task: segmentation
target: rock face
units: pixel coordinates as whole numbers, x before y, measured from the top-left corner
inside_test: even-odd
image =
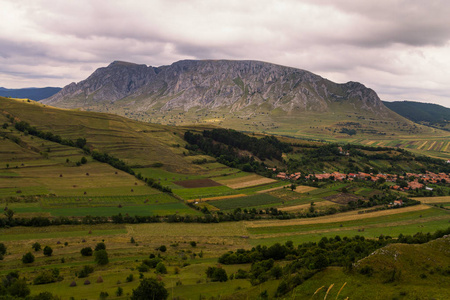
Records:
[[[299,111],[309,111],[324,112],[329,111],[333,103],[349,102],[356,110],[366,110],[378,114],[388,111],[374,91],[359,83],[351,82],[344,84],[337,84],[307,71],[258,61],[200,60],[183,60],[168,66],[155,67],[115,61],[105,68],[99,68],[85,80],[78,83],[71,83],[58,93],[42,102],[51,105],[65,107],[81,107],[86,108],[106,103],[115,105],[132,104],[134,109],[140,111],[151,109],[166,111],[174,109],[188,111],[192,109],[226,110],[234,112],[249,108],[254,109],[263,108],[267,110],[280,109],[286,112]]]

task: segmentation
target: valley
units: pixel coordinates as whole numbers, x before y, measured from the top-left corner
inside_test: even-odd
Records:
[[[405,174],[450,173],[446,160],[419,156],[428,152],[418,149],[414,153],[401,149],[396,145],[363,142],[347,144],[351,139],[339,139],[339,145],[317,140],[321,137],[297,139],[283,135],[276,140],[264,134],[252,133],[246,135],[204,124],[175,126],[140,122],[111,114],[54,108],[34,101],[0,98],[0,204],[4,211],[0,219],[0,243],[7,247],[0,263],[0,276],[8,279],[15,270],[26,283],[32,296],[47,292],[65,299],[96,299],[107,292],[107,299],[128,299],[143,278],[155,278],[164,285],[170,298],[235,299],[285,297],[323,299],[328,289],[328,296],[339,299],[373,299],[377,295],[445,298],[449,292],[441,284],[448,278],[449,254],[450,181],[425,182],[429,190],[397,191],[393,186],[424,179]],[[275,253],[285,253],[286,257],[259,258],[239,263],[220,263],[219,258],[230,251],[242,253],[253,249],[274,249],[279,247]],[[336,181],[319,174],[339,172],[391,173],[402,177],[403,182],[361,179]],[[108,264],[98,264],[93,256],[82,256],[80,250],[87,247],[95,248],[100,242],[105,244],[109,259]],[[382,270],[377,267],[392,258],[383,251],[398,251],[401,262],[389,263],[394,269]],[[208,268],[224,269],[228,280],[222,281],[207,276]],[[210,137],[212,143],[189,143],[186,138],[188,132],[193,136]],[[302,174],[297,180],[279,180],[278,172]],[[273,152],[261,152],[247,147],[255,142],[257,138],[265,150],[275,146]],[[50,256],[31,248],[35,243],[53,248]],[[342,247],[356,247],[340,260],[335,259]],[[435,263],[428,265],[419,262],[423,255],[434,255]],[[409,270],[402,260],[418,261],[417,270]],[[48,284],[40,284],[35,280],[45,273],[50,277]],[[94,269],[88,277],[79,276],[85,265]],[[28,252],[34,255],[34,262],[24,264],[23,257]],[[151,261],[156,258],[166,269],[156,268]],[[435,157],[445,157],[445,151],[436,151]],[[58,269],[57,277],[44,272]],[[408,256],[413,247],[419,256]],[[227,145],[227,135],[235,136]],[[392,275],[392,281],[386,281],[386,274]],[[339,147],[350,155],[339,154]],[[242,139],[240,146],[230,144]],[[376,250],[378,254],[364,258]],[[319,257],[326,263],[320,266]]]

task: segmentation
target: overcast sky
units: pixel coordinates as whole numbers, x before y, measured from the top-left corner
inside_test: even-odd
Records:
[[[154,66],[166,65],[182,59],[243,59],[260,60],[308,70],[336,82],[358,81],[375,90],[382,100],[410,100],[436,103],[450,107],[450,1],[382,0],[235,0],[150,0],[146,1],[112,0],[0,0],[0,86],[10,88],[60,86],[85,79],[97,68],[106,66],[116,59]]]

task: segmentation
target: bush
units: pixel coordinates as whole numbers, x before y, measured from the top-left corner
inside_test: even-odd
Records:
[[[91,256],[93,255],[93,251],[91,247],[84,247],[86,248],[82,248],[81,251],[80,250],[82,256]]]
[[[118,287],[116,291],[116,296],[119,297],[123,295],[123,288],[122,287]]]
[[[95,251],[104,250],[106,250],[106,246],[105,243],[101,242],[97,244],[95,248]]]
[[[51,247],[49,246],[45,246],[43,250],[44,255],[49,256],[51,256],[53,251]]]
[[[7,248],[6,247],[4,244],[5,243],[0,243],[0,253],[1,255],[5,255],[6,253]]]
[[[22,261],[24,264],[33,263],[35,259],[34,255],[30,252],[29,252],[24,255],[23,254]]]
[[[211,281],[215,281],[224,282],[228,280],[228,277],[225,270],[221,268],[213,267],[208,267],[207,271],[206,272],[207,277],[211,279]]]
[[[165,245],[163,245],[161,246],[156,250],[158,250],[162,252],[166,252],[167,249]]]
[[[62,280],[62,277],[59,276],[59,269],[56,268],[52,270],[45,270],[38,275],[33,281],[34,286],[35,285],[46,284]]]
[[[191,241],[190,244],[192,247],[196,247],[197,245],[195,241]]]
[[[36,242],[32,245],[32,247],[34,250],[34,251],[38,252],[37,251],[41,250],[41,246],[40,243]]]
[[[95,262],[100,265],[105,265],[109,263],[109,259],[106,250],[97,250],[99,251],[95,251]]]
[[[30,290],[27,283],[26,283],[25,279],[17,279],[9,286],[8,290],[11,295],[16,297],[23,298],[29,295],[30,294]]]
[[[78,278],[83,278],[88,277],[88,275],[94,272],[94,268],[92,266],[86,265],[85,265],[82,270],[78,273]]]
[[[168,293],[164,286],[164,284],[159,282],[153,278],[146,278],[141,281],[139,286],[135,289],[133,289],[132,295],[130,299],[133,300],[142,300],[147,299],[160,300],[164,300],[168,298]]]
[[[127,282],[132,282],[134,279],[133,274],[129,274],[131,275],[127,276],[126,281]]]
[[[156,267],[155,270],[158,273],[163,274],[167,274],[167,270],[165,266],[162,262],[159,262]]]
[[[105,299],[110,295],[106,292],[100,292],[100,297],[99,295],[100,299]]]

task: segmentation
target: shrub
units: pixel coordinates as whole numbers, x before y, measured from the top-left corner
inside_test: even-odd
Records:
[[[158,273],[163,274],[167,274],[167,270],[165,266],[162,262],[159,262],[156,267],[155,270]]]
[[[30,252],[29,252],[24,255],[23,254],[22,261],[25,264],[29,263],[33,263],[35,259],[34,255]]]
[[[100,297],[99,295],[100,299],[105,299],[110,295],[106,292],[100,292]]]
[[[158,250],[162,252],[166,252],[167,249],[165,245],[161,245],[157,250]]]
[[[36,285],[45,284],[55,282],[63,279],[59,275],[59,269],[56,268],[52,270],[45,270],[38,275],[33,281],[33,284]]]
[[[140,272],[148,272],[149,270],[149,266],[143,263],[137,267],[137,270]]]
[[[213,267],[208,267],[207,271],[206,272],[207,277],[211,279],[211,281],[217,281],[224,282],[228,280],[228,277],[225,270],[221,268]]]
[[[51,247],[49,246],[45,246],[43,250],[44,255],[49,256],[51,256],[53,251]]]
[[[191,241],[190,244],[192,247],[196,247],[197,245],[195,241]]]
[[[116,296],[119,297],[123,295],[123,288],[122,287],[118,287],[116,291]]]
[[[106,250],[97,250],[99,251],[95,251],[95,262],[100,265],[105,265],[109,263],[109,259]]]
[[[80,250],[82,256],[92,256],[93,252],[93,251],[91,247],[84,247],[86,248],[82,248],[81,251]]]
[[[37,251],[41,250],[41,246],[40,243],[36,242],[32,245],[32,247],[34,250],[34,251],[38,252]]]
[[[7,248],[6,247],[4,244],[5,243],[0,243],[0,253],[1,255],[5,255],[6,253]]]
[[[9,286],[8,290],[11,295],[20,298],[24,298],[30,294],[30,290],[27,283],[26,283],[25,279],[17,279]]]
[[[127,275],[126,282],[132,282],[134,280],[133,275],[134,274],[130,274],[128,277]]]
[[[133,300],[149,299],[160,300],[164,300],[168,298],[168,293],[164,286],[163,282],[159,282],[153,278],[146,278],[141,281],[139,286],[135,289],[133,289],[132,295],[130,299]]]
[[[101,242],[97,244],[95,248],[95,251],[104,250],[106,250],[106,246],[105,243]]]
[[[78,278],[83,278],[88,277],[88,275],[94,272],[94,268],[91,266],[87,265],[86,264],[78,274]]]

